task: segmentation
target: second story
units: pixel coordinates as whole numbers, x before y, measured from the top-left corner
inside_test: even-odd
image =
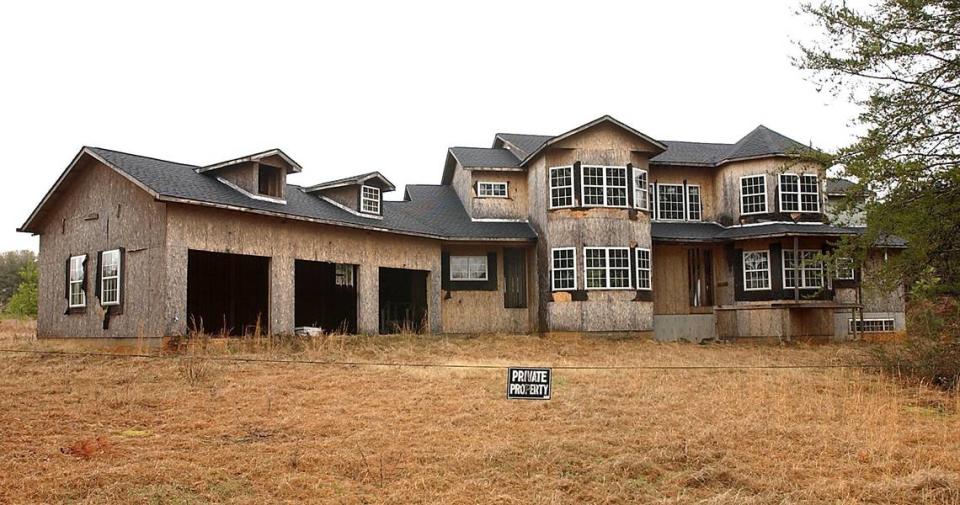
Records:
[[[657,140],[607,115],[558,136],[497,133],[491,148],[457,147],[449,148],[442,184],[452,186],[474,220],[539,220],[543,217],[600,215],[633,219],[642,214],[652,221],[689,222],[714,222],[727,226],[771,221],[786,222],[828,222],[825,168],[803,157],[811,148],[761,125],[733,143]]]

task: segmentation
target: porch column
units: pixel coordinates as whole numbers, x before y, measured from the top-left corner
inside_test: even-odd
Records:
[[[270,308],[270,323],[269,332],[273,334],[292,334],[294,330],[294,315],[295,281],[294,258],[287,256],[273,256],[270,261]]]
[[[367,264],[358,265],[357,282],[357,326],[359,334],[374,335],[379,333],[379,267]]]

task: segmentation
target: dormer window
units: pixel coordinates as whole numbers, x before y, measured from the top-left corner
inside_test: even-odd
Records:
[[[284,179],[282,169],[275,167],[261,164],[259,167],[258,182],[258,193],[261,195],[279,198],[283,197],[282,187]]]
[[[361,212],[375,214],[381,214],[381,193],[379,188],[365,185],[361,187]]]

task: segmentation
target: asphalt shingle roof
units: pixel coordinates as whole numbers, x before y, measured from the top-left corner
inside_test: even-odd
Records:
[[[545,135],[512,134],[508,133],[498,133],[497,137],[515,146],[520,152],[520,157],[525,158],[537,150],[554,137],[553,136]]]
[[[827,178],[825,185],[826,194],[831,195],[843,195],[856,184],[852,181],[841,178]]]
[[[407,186],[408,201],[383,201],[383,219],[374,219],[357,216],[315,196],[305,193],[301,186],[288,184],[286,190],[286,204],[253,199],[218,181],[214,176],[196,173],[197,166],[161,160],[99,148],[87,149],[161,196],[200,202],[232,206],[255,211],[262,211],[349,226],[378,229],[394,232],[455,239],[477,238],[482,239],[535,239],[536,235],[530,226],[523,222],[476,222],[470,218],[451,186]]]
[[[756,157],[777,154],[795,154],[808,149],[806,146],[764,126],[760,125],[732,146],[724,159],[731,160]]]
[[[683,141],[663,141],[667,146],[667,150],[652,158],[650,163],[671,164],[686,164],[693,165],[714,166],[724,159],[732,144],[690,142]]]
[[[464,168],[516,168],[520,166],[520,160],[507,149],[466,147],[453,147],[449,150]]]

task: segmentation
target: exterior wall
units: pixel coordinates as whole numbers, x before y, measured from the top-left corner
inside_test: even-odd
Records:
[[[116,172],[91,158],[79,160],[71,176],[72,182],[64,185],[64,193],[51,203],[40,229],[39,267],[40,271],[37,332],[39,337],[120,337],[159,336],[164,326],[163,304],[158,302],[163,293],[165,261],[164,238],[165,205],[154,201],[147,193]],[[98,252],[116,248],[125,248],[122,276],[123,314],[110,315],[109,329],[103,330],[104,311],[95,295],[95,280]],[[65,264],[70,255],[87,254],[86,279],[87,283],[85,312],[68,314],[65,293]]]
[[[187,331],[187,323],[181,319],[186,313],[186,259],[188,249],[271,257],[270,331],[274,333],[292,332],[294,327],[294,261],[298,259],[358,265],[358,328],[361,333],[377,334],[379,319],[379,267],[428,270],[428,316],[431,332],[442,332],[440,308],[440,241],[317,224],[195,206],[170,205],[168,209],[168,226],[166,252],[169,262],[167,269],[168,282],[166,295],[168,320],[167,334],[181,334]]]
[[[654,315],[654,335],[657,340],[669,342],[678,341],[688,341],[697,343],[707,340],[716,338],[716,321],[713,313],[705,314],[661,315]]]
[[[257,162],[246,162],[217,169],[212,173],[216,177],[220,177],[253,194],[257,194],[259,189],[259,174]]]
[[[474,290],[457,290],[445,291],[441,301],[442,327],[444,333],[527,333],[531,331],[530,307],[535,299],[535,284],[530,283],[530,266],[529,259],[534,253],[532,247],[528,252],[527,308],[504,308],[505,284],[503,247],[479,244],[451,245],[443,249],[454,256],[461,255],[485,255],[490,252],[495,252],[497,256],[497,289],[492,291]]]
[[[322,191],[321,194],[326,197],[348,208],[359,211],[360,186],[356,185],[350,185]]]
[[[648,180],[650,184],[683,184],[696,185],[700,186],[701,202],[701,221],[717,221],[718,203],[726,195],[718,195],[715,186],[716,180],[714,176],[716,169],[709,167],[662,166],[655,166],[650,169]]]
[[[473,216],[473,209],[474,195],[472,185],[472,177],[469,170],[464,169],[458,162],[454,169],[451,185],[461,201],[465,209],[469,215]]]
[[[824,199],[823,185],[825,178],[825,169],[821,166],[807,162],[802,163],[786,158],[766,158],[764,159],[748,160],[733,162],[722,166],[715,171],[714,194],[716,205],[716,221],[725,225],[737,224],[741,221],[740,206],[740,177],[767,173],[766,185],[768,214],[764,215],[753,215],[743,216],[745,221],[760,219],[776,219],[779,209],[777,187],[779,182],[778,173],[818,173],[820,185],[821,211],[824,207]],[[822,214],[803,214],[814,220],[822,220]]]
[[[570,165],[577,161],[586,164],[624,166],[629,163],[641,168],[648,168],[648,160],[653,147],[627,132],[612,125],[601,125],[564,140],[550,149],[528,168],[528,181],[531,224],[539,235],[537,261],[544,266],[539,272],[539,293],[538,325],[541,331],[582,331],[591,332],[614,331],[647,332],[653,329],[653,303],[633,290],[585,290],[583,252],[585,246],[607,246],[651,248],[650,221],[646,212],[629,209],[596,208],[549,210],[548,167]],[[570,292],[552,292],[550,281],[551,247],[575,247],[577,251],[577,285],[586,300],[574,300]]]
[[[469,172],[471,179],[471,186],[467,189],[467,193],[472,199],[472,217],[476,218],[499,219],[527,219],[529,205],[528,198],[527,176],[525,172],[515,171],[487,171],[473,170]],[[481,181],[486,182],[508,182],[508,198],[478,198],[476,192],[476,183]]]

